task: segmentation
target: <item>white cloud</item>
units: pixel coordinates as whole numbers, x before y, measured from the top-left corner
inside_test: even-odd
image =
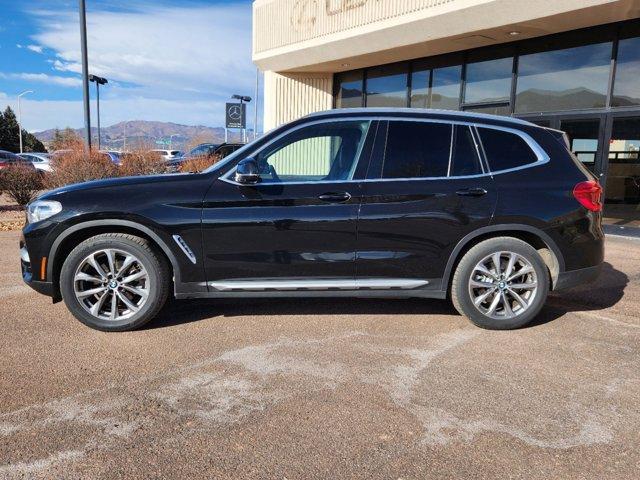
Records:
[[[55,76],[42,73],[4,73],[0,72],[0,78],[7,79],[17,79],[27,81],[36,82],[65,87],[78,87],[82,85],[81,79],[73,77],[69,77]]]
[[[109,10],[90,10],[87,14],[89,61],[90,72],[108,78],[110,84],[100,89],[103,124],[108,125],[108,110],[114,109],[111,116],[114,120],[137,119],[171,120],[191,124],[222,125],[224,117],[222,104],[232,93],[253,94],[256,69],[251,62],[251,6],[249,2],[208,5],[167,7],[151,2],[135,2],[139,9],[120,12]],[[34,43],[55,53],[52,68],[59,72],[81,72],[77,13],[74,9],[67,11],[32,11],[38,20],[38,33],[32,36]],[[77,125],[82,116],[69,117],[69,124]],[[61,105],[61,116],[68,106]],[[41,108],[49,108],[43,103],[37,103]]]
[[[43,47],[39,45],[27,45],[27,47],[26,48],[34,52],[41,54],[43,53]]]

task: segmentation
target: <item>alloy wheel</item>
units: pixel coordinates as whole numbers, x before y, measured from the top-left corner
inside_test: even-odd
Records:
[[[524,313],[530,308],[538,292],[538,281],[536,272],[531,262],[521,255],[507,251],[501,251],[490,254],[477,263],[472,272],[469,282],[469,294],[474,305],[482,314],[494,319],[511,319]]]
[[[105,320],[116,321],[127,319],[137,313],[145,304],[149,296],[149,274],[140,260],[132,254],[119,249],[103,249],[92,253],[81,261],[75,272],[73,282],[74,293],[81,306],[94,317]]]

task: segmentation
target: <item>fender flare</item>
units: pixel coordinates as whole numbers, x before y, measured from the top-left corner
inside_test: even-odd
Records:
[[[179,264],[174,254],[171,250],[155,231],[144,225],[129,220],[111,219],[105,219],[103,220],[92,220],[79,223],[72,226],[63,231],[56,239],[53,243],[50,250],[47,265],[47,277],[54,281],[53,270],[58,249],[65,239],[74,233],[95,227],[114,226],[127,227],[136,230],[152,239],[162,250],[169,260],[172,267],[174,279],[174,287],[180,283],[180,275]]]
[[[490,233],[494,233],[519,231],[533,234],[539,237],[553,253],[558,263],[558,273],[565,272],[565,262],[562,254],[555,241],[545,232],[533,226],[521,224],[497,224],[483,227],[472,232],[463,237],[454,248],[448,259],[443,277],[442,289],[446,292],[451,278],[453,267],[459,257],[461,251],[471,242],[478,237]]]

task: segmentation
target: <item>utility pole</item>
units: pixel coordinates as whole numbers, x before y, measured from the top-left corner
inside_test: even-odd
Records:
[[[91,124],[90,119],[89,88],[88,65],[87,38],[85,0],[79,0],[79,12],[80,22],[81,44],[82,69],[83,85],[83,102],[84,112],[85,134],[85,140],[87,152],[91,152]]]
[[[20,153],[23,153],[23,143],[22,132],[21,111],[21,97],[26,94],[30,93],[34,93],[33,92],[32,90],[26,90],[18,95],[18,119],[19,133],[19,137]]]
[[[89,76],[89,81],[96,83],[97,117],[98,141],[98,151],[101,147],[101,138],[100,117],[100,107],[99,86],[104,85],[108,83],[108,79],[91,74]]]

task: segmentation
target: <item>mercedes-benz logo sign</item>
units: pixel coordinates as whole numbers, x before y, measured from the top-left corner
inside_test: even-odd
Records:
[[[236,120],[240,120],[242,116],[242,111],[240,107],[241,106],[236,106],[234,105],[229,108],[228,114],[231,119]]]

